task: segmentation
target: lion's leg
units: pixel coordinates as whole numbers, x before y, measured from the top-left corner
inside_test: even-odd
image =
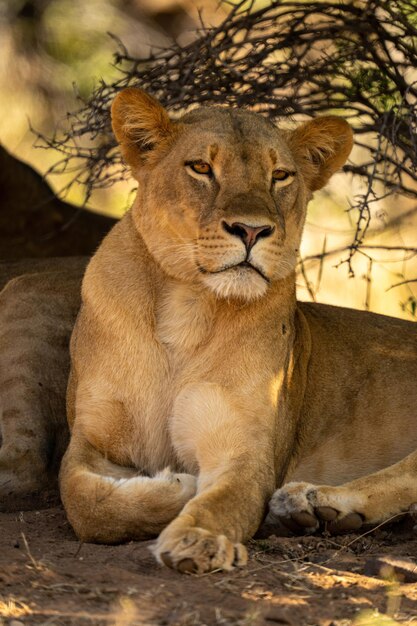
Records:
[[[231,403],[218,385],[202,384],[191,386],[182,393],[175,404],[172,428],[174,446],[188,464],[196,463],[199,471],[197,495],[187,504],[176,519],[161,533],[154,550],[157,560],[180,571],[204,572],[216,569],[230,569],[235,565],[244,565],[247,559],[246,550],[242,543],[254,534],[263,516],[265,504],[274,487],[275,479],[270,421],[252,413],[252,417],[244,416]]]
[[[279,520],[288,526],[301,531],[313,531],[317,529],[321,521],[326,521],[328,530],[335,532],[358,529],[362,524],[376,524],[408,511],[411,505],[417,501],[417,450],[399,462],[378,472],[339,486],[318,486],[307,483],[288,483],[274,493],[269,505],[270,509],[267,520],[269,525]]]
[[[54,457],[59,457],[59,453],[55,454],[57,446],[62,449],[66,442],[65,397],[66,379],[69,365],[68,342],[78,303],[79,276],[42,274],[22,276],[10,281],[0,294],[0,427],[1,437],[0,460],[0,507],[5,509],[15,496],[38,491],[49,484]]]
[[[140,540],[156,536],[180,511],[184,505],[195,493],[196,481],[194,477],[188,474],[178,474],[171,472],[168,468],[151,477],[141,475],[135,469],[120,466],[110,462],[101,454],[79,433],[74,433],[71,438],[70,444],[62,462],[60,474],[60,483],[61,497],[69,520],[79,538],[83,541],[114,544],[128,540]]]

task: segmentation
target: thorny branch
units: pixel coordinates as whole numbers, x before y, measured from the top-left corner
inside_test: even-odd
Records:
[[[331,112],[345,117],[353,125],[360,156],[345,167],[345,171],[364,180],[365,191],[349,208],[356,224],[352,243],[347,247],[344,261],[353,275],[352,258],[362,247],[377,201],[394,194],[417,198],[417,14],[415,0],[280,1],[273,0],[256,11],[248,0],[229,4],[231,8],[223,23],[213,29],[202,24],[195,41],[184,47],[175,44],[144,59],[133,57],[119,41],[114,61],[121,77],[111,84],[101,82],[88,100],[82,101],[79,109],[68,116],[69,129],[60,136],[40,137],[42,144],[58,151],[62,156],[48,173],[73,172],[68,188],[77,181],[85,186],[87,201],[95,187],[107,187],[126,176],[110,127],[109,106],[116,92],[126,86],[139,86],[153,94],[174,113],[196,104],[236,105],[257,110],[274,119],[295,121]]]

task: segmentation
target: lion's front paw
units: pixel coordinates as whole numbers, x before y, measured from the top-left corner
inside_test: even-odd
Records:
[[[364,522],[364,516],[359,512],[361,507],[360,497],[348,492],[344,488],[334,487],[320,487],[307,483],[297,483],[293,482],[286,485],[274,493],[269,503],[269,512],[265,522],[269,525],[279,522],[295,533],[311,533],[324,526],[331,533],[338,533],[358,530]]]
[[[183,573],[196,573],[200,574],[218,569],[229,570],[236,566],[244,566],[247,562],[247,550],[241,543],[233,543],[224,535],[215,535],[202,528],[192,526],[186,516],[179,516],[161,533],[153,549],[154,554],[159,562],[164,564]]]
[[[170,468],[168,467],[155,474],[155,479],[161,479],[171,483],[177,483],[181,488],[183,497],[185,502],[195,496],[197,489],[197,478],[191,474],[183,473],[178,473],[172,472]]]

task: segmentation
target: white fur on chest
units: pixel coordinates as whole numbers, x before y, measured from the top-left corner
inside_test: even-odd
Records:
[[[214,316],[211,298],[205,295],[204,290],[188,285],[171,282],[167,285],[160,297],[156,313],[156,331],[159,341],[175,354],[179,356],[185,353],[189,353],[208,341],[212,330]]]
[[[150,341],[146,355],[146,371],[143,370],[143,342],[147,340],[142,334],[140,343],[131,342],[130,372],[125,374],[129,377],[129,402],[125,402],[129,413],[134,416],[135,427],[129,443],[132,463],[152,474],[169,465],[175,469],[179,464],[172,445],[169,426],[174,401],[176,396],[186,382],[195,375],[195,352],[198,347],[204,345],[210,340],[214,316],[213,309],[209,298],[202,297],[198,290],[192,287],[173,282],[167,284],[158,299],[155,311],[156,324],[155,333],[160,346]]]

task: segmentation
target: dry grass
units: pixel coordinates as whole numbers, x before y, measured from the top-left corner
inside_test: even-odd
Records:
[[[6,599],[2,599],[0,596],[0,617],[9,618],[17,618],[32,614],[32,611],[29,606],[25,603],[11,596]]]

